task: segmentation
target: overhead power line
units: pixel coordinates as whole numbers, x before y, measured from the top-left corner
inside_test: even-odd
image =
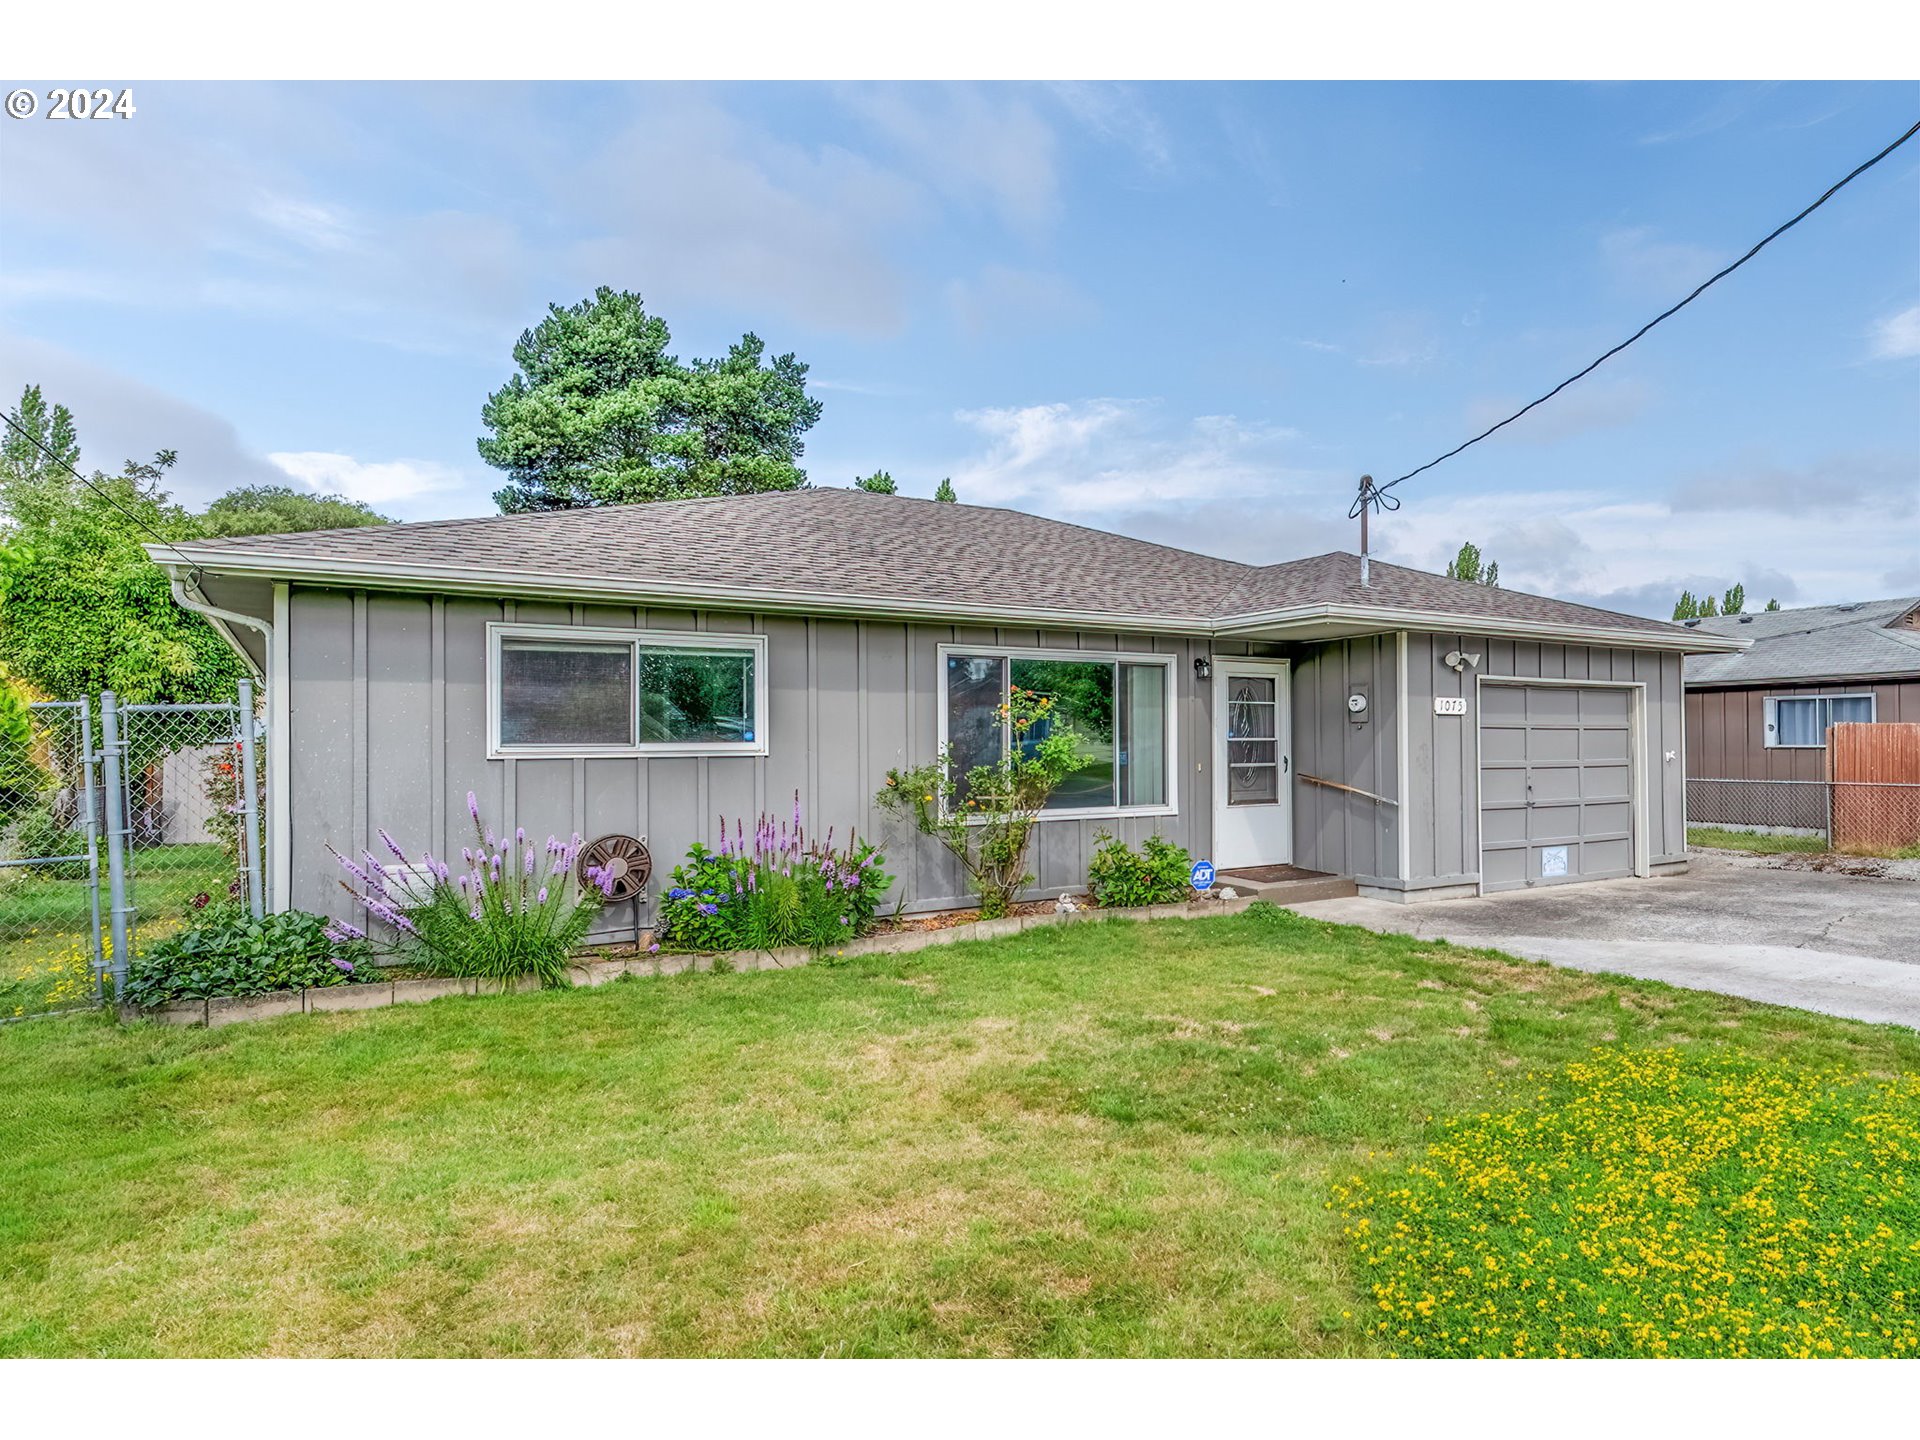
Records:
[[[1895,140],[1828,188],[1821,196],[1763,238],[1748,251],[1700,284],[1687,296],[1658,315],[1582,369],[1484,431],[1434,459],[1380,486],[1364,485],[1350,510],[1350,518],[1357,518],[1365,508],[1398,508],[1387,493],[1405,481],[1460,454],[1554,397],[1647,334],[1652,329],[1694,301],[1709,288],[1744,265],[1775,240],[1813,213],[1851,182],[1882,161],[1920,132],[1920,122],[1916,122]]]
[[[194,568],[174,542],[161,535],[140,516],[120,503],[110,492],[82,473],[15,420],[11,415],[0,413],[0,420],[43,455],[46,459],[86,486],[137,527],[147,533],[159,544],[172,551],[182,564]]]

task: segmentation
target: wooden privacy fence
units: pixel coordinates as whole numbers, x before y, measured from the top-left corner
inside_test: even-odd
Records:
[[[1830,844],[1837,850],[1895,850],[1920,844],[1920,723],[1848,723],[1833,724],[1827,735],[1828,779],[1833,788]]]

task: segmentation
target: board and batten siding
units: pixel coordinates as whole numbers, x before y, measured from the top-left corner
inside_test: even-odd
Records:
[[[1478,793],[1478,699],[1476,681],[1545,679],[1633,682],[1644,686],[1644,778],[1650,863],[1657,867],[1685,861],[1681,658],[1666,652],[1416,632],[1407,637],[1409,887],[1415,889],[1478,883],[1481,869]],[[1454,649],[1481,655],[1479,666],[1456,673],[1442,661]],[[1461,717],[1434,714],[1435,697],[1465,698],[1467,710]]]
[[[1394,800],[1399,793],[1398,736],[1400,706],[1396,638],[1392,633],[1329,642],[1297,651],[1292,668],[1294,863],[1302,867],[1354,878],[1359,884],[1399,887],[1398,806],[1311,782],[1310,776]],[[1369,698],[1365,719],[1357,724],[1348,708],[1348,697],[1363,687]]]
[[[1717,689],[1691,688],[1686,694],[1687,774],[1698,778],[1791,781],[1818,781],[1826,778],[1826,747],[1766,747],[1764,731],[1767,698],[1873,694],[1876,722],[1920,722],[1920,680],[1904,679],[1890,681],[1834,681]]]
[[[655,862],[654,894],[693,842],[715,843],[719,815],[752,824],[762,810],[784,817],[798,792],[810,832],[844,839],[850,827],[883,846],[896,883],[886,902],[921,911],[973,903],[964,877],[943,848],[873,806],[888,769],[931,761],[937,747],[941,644],[1169,654],[1179,723],[1168,775],[1178,784],[1179,815],[1047,821],[1039,826],[1031,855],[1036,897],[1081,888],[1097,833],[1106,829],[1135,845],[1157,831],[1198,855],[1206,853],[1212,827],[1208,701],[1194,681],[1192,661],[1206,646],[1178,637],[904,623],[715,611],[468,598],[295,587],[288,594],[286,652],[290,678],[288,756],[293,822],[288,872],[292,907],[345,916],[348,903],[327,844],[347,853],[379,848],[378,829],[444,857],[473,842],[465,797],[475,791],[485,822],[508,834],[523,826],[530,836],[619,833],[646,836]],[[768,675],[765,756],[487,758],[487,623],[494,621],[766,636]],[[603,934],[630,933],[652,918],[628,906],[604,916]]]

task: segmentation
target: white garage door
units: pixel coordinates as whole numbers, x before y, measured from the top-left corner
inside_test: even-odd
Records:
[[[1633,873],[1634,827],[1631,695],[1622,689],[1484,684],[1480,691],[1481,816],[1483,888],[1488,891],[1627,876]]]

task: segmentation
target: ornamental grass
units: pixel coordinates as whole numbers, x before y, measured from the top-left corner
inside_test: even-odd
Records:
[[[1913,1356],[1920,1353],[1920,1077],[1809,1070],[1736,1056],[1609,1049],[1537,1083],[1527,1105],[1463,1117],[1399,1176],[1335,1187],[1379,1341],[1392,1352],[1426,1356]]]

